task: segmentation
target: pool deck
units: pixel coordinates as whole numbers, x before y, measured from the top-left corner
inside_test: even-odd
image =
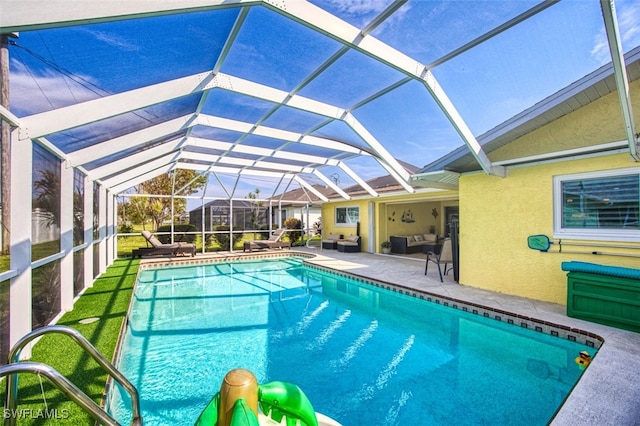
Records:
[[[617,426],[640,425],[640,334],[568,317],[565,306],[488,291],[457,284],[450,273],[444,276],[444,282],[440,282],[436,265],[429,265],[428,276],[424,275],[425,259],[402,258],[398,256],[363,253],[346,253],[316,248],[297,248],[293,250],[316,255],[311,261],[317,265],[352,273],[365,277],[449,298],[470,302],[475,304],[594,333],[603,338],[604,343],[564,404],[550,424],[556,426],[575,425],[613,425]],[[220,255],[198,255],[199,258]]]

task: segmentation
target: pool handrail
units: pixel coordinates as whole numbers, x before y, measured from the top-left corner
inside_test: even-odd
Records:
[[[15,343],[9,352],[8,357],[8,365],[13,365],[26,364],[18,361],[22,350],[30,341],[47,333],[60,333],[69,336],[74,340],[114,379],[130,394],[132,405],[132,415],[131,426],[142,426],[142,419],[140,411],[140,403],[138,391],[132,383],[110,362],[77,330],[68,326],[56,325],[51,325],[34,330],[21,338]],[[6,382],[5,403],[5,409],[12,410],[16,410],[16,404],[18,388],[18,375],[9,372]],[[5,420],[5,426],[15,426],[15,417],[9,416],[10,418]],[[106,414],[106,411],[99,407],[102,412]],[[85,405],[80,404],[83,408],[88,409]]]
[[[5,365],[0,367],[0,377],[10,376],[7,380],[8,383],[11,377],[17,377],[17,373],[31,373],[44,376],[68,397],[79,405],[89,413],[92,417],[103,425],[110,426],[119,426],[119,423],[90,398],[85,394],[65,377],[52,367],[43,363],[33,362],[20,362]],[[4,415],[5,419],[5,425],[10,424],[15,424],[15,419],[19,417],[16,407],[12,409],[5,409]]]

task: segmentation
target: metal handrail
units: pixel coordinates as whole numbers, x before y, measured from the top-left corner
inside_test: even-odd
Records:
[[[45,376],[59,389],[72,400],[85,409],[92,417],[103,425],[112,426],[119,426],[118,422],[108,414],[104,410],[72,383],[51,366],[45,364],[34,362],[19,362],[0,367],[0,377],[5,376],[17,377],[17,373],[31,373]],[[8,422],[14,423],[21,414],[14,408],[4,410],[5,424]],[[10,382],[10,377],[6,380]]]
[[[59,333],[67,335],[71,337],[104,369],[130,394],[132,405],[132,415],[131,426],[142,426],[142,420],[140,409],[139,395],[137,390],[133,384],[118,370],[77,330],[70,327],[58,325],[53,325],[34,330],[20,339],[11,349],[8,355],[8,365],[21,364],[25,363],[19,363],[19,356],[25,345],[34,339],[47,333]],[[18,385],[18,376],[15,374],[7,373],[5,400],[5,409],[12,410],[16,410],[16,405]],[[15,419],[12,415],[10,418],[5,420],[5,426],[15,426]]]

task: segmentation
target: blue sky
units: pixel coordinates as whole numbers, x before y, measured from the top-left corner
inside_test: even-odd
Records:
[[[209,12],[21,33],[11,51],[11,103],[14,113],[23,116],[212,69],[239,10],[226,9]],[[476,137],[610,61],[599,1],[565,0],[459,56],[431,70]],[[253,8],[220,71],[289,92],[341,47],[340,43],[262,7]],[[534,1],[495,0],[409,1],[371,34],[375,37],[426,65],[538,3]],[[354,110],[353,114],[394,157],[420,168],[463,144],[423,85],[412,81]],[[404,77],[401,73],[356,51],[349,51],[315,80],[301,89],[298,94],[347,109]],[[220,91],[212,92],[204,112],[244,121],[259,120],[272,106],[264,101]],[[364,26],[388,6],[388,1],[313,0],[316,4],[359,28]],[[640,3],[636,0],[616,0],[616,5],[624,51],[640,45]],[[324,117],[283,107],[263,123],[268,126],[302,133],[316,127]],[[362,145],[362,140],[341,122],[335,122],[316,130],[313,134]],[[356,160],[347,163],[366,180],[385,173],[370,160]],[[51,137],[54,142],[71,148],[87,129],[80,129]],[[120,131],[123,125],[104,123],[90,130],[93,139]],[[328,168],[323,172],[328,176],[338,173],[341,187],[354,183],[341,171]],[[141,114],[128,116],[127,129],[145,125]],[[223,140],[233,141],[239,135],[224,130],[208,131]],[[270,183],[247,179],[240,194]],[[272,142],[251,136],[247,142],[267,146]],[[214,182],[208,194],[221,193],[218,183]],[[190,105],[186,99],[180,107]]]

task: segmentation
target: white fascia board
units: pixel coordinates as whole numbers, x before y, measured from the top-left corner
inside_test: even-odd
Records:
[[[299,176],[295,175],[293,179],[306,189],[313,193],[324,202],[328,202],[329,200],[326,196],[318,191],[311,185]]]
[[[49,0],[45,1],[25,0],[3,0],[0,18],[0,26],[4,32],[24,31],[29,30],[106,22],[143,17],[147,17],[241,6],[249,6],[262,3],[255,0],[164,0],[160,2],[145,0],[113,0],[104,2],[96,1],[90,1],[82,2],[80,8],[77,0]]]
[[[440,87],[432,73],[426,69],[425,65],[413,59],[401,52],[369,35],[362,35],[359,29],[333,15],[319,7],[307,2],[295,2],[273,4],[265,3],[266,6],[303,24],[390,66],[399,71],[417,80],[422,82],[466,143],[481,166],[486,173],[502,176],[507,175],[505,169],[499,166],[493,166],[479,144]]]
[[[248,96],[268,101],[276,104],[285,105],[298,109],[336,119],[339,119],[346,111],[342,108],[317,101],[297,95],[292,95],[287,92],[237,77],[222,73],[218,73],[215,79],[217,83],[217,87]]]
[[[150,157],[156,157],[165,155],[178,150],[183,144],[182,139],[178,139],[153,148],[152,154],[146,150],[96,168],[89,171],[89,175],[92,180],[102,179],[107,176],[113,175],[120,171],[128,169],[138,164],[143,164],[150,161]]]
[[[193,115],[187,115],[115,138],[86,148],[75,151],[67,155],[70,165],[77,166],[88,163],[121,151],[145,144],[151,141],[179,131],[184,128],[191,126],[193,119]]]
[[[332,181],[328,178],[322,173],[317,169],[313,171],[313,174],[322,180],[327,186],[331,188],[346,200],[350,200],[351,198],[349,195],[340,188]]]
[[[143,174],[122,182],[109,188],[110,191],[116,195],[134,186],[151,179],[171,171],[174,165],[169,164],[147,172]]]
[[[118,185],[126,181],[153,170],[168,164],[173,164],[177,159],[180,153],[171,153],[169,154],[143,164],[137,167],[123,172],[108,179],[102,181],[105,186],[110,187]]]
[[[366,191],[373,197],[377,197],[380,195],[376,191],[367,184],[363,179],[347,166],[344,162],[340,162],[338,165],[340,168]]]
[[[206,72],[116,94],[24,117],[22,120],[23,138],[37,138],[126,113],[209,89],[214,75],[210,72]]]

